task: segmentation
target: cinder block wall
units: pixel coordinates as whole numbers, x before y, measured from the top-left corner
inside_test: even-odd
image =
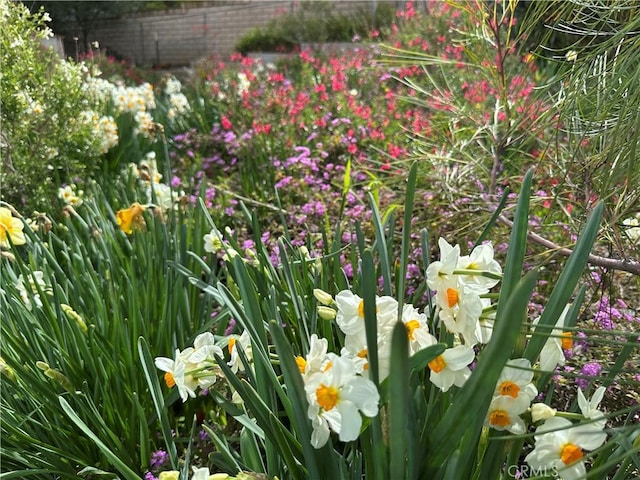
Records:
[[[187,8],[137,14],[115,20],[106,20],[90,34],[89,42],[98,41],[101,48],[129,59],[139,65],[165,65],[169,66],[188,65],[204,56],[227,55],[233,51],[234,45],[241,36],[252,28],[264,26],[279,15],[294,11],[298,4],[297,0],[240,0],[230,4],[221,6],[191,6]],[[354,11],[368,5],[375,1],[336,0],[333,7],[343,12]]]

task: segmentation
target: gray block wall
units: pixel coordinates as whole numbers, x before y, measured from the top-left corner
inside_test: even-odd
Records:
[[[297,0],[239,0],[223,6],[192,6],[186,8],[132,15],[116,20],[106,20],[91,32],[89,42],[98,41],[102,50],[106,49],[139,65],[147,66],[151,65],[174,66],[189,65],[200,58],[208,56],[225,56],[232,52],[235,44],[242,35],[253,28],[265,26],[277,16],[294,11],[298,4]],[[334,2],[334,8],[345,12],[358,10],[375,0],[363,1],[339,0]]]

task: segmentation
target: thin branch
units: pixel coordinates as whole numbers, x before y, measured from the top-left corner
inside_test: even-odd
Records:
[[[640,262],[632,260],[610,258],[606,257],[590,254],[588,258],[588,262],[593,265],[605,268],[629,272],[635,275],[640,275]],[[549,240],[535,233],[529,232],[527,235],[528,239],[545,247],[555,251],[565,256],[569,256],[573,253],[572,249],[560,246]],[[513,226],[513,222],[500,214],[499,220],[510,228]]]

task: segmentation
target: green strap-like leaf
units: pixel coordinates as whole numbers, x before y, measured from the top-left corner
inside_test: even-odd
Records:
[[[92,440],[110,462],[126,480],[143,480],[134,471],[125,464],[103,443],[77,414],[69,404],[64,397],[60,396],[59,400],[61,407],[74,424],[84,432],[84,434]]]
[[[389,438],[393,440],[390,443],[390,478],[401,480],[410,478],[408,466],[413,463],[412,457],[414,450],[413,440],[409,434],[409,424],[411,411],[409,389],[409,362],[407,332],[405,325],[400,320],[394,327],[392,335],[391,360],[389,379]]]
[[[172,469],[178,470],[179,464],[177,450],[173,438],[165,404],[156,372],[156,368],[147,343],[143,337],[138,338],[138,349],[143,370],[160,424],[163,436],[169,457]]]

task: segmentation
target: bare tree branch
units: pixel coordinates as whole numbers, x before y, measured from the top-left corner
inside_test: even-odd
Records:
[[[631,273],[635,275],[640,275],[640,262],[632,260],[611,258],[590,254],[588,258],[588,262],[593,265],[605,268],[623,271]],[[549,240],[535,233],[529,232],[527,235],[528,239],[545,247],[555,251],[565,256],[569,256],[573,251],[572,249],[560,246]],[[500,214],[499,220],[509,227],[513,227],[513,222]]]

